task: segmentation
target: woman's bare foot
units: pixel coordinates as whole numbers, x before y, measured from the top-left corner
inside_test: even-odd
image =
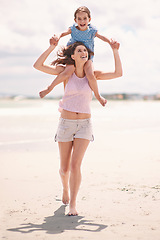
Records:
[[[64,205],[65,203],[65,205],[69,204],[69,194],[68,189],[63,189],[62,201]]]
[[[76,211],[76,206],[74,205],[70,206],[72,205],[69,206],[69,211],[68,216],[77,216],[78,214],[77,209]]]

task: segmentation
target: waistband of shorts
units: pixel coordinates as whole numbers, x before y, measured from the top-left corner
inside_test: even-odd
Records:
[[[67,122],[70,123],[78,123],[76,124],[81,123],[86,123],[84,122],[88,123],[91,122],[91,118],[83,119],[65,119],[61,117],[60,116],[60,121],[63,123]]]

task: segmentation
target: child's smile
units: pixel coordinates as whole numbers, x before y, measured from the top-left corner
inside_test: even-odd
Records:
[[[89,18],[87,13],[83,12],[78,12],[80,13],[77,13],[75,21],[78,25],[78,29],[82,31],[84,31],[88,29],[88,23],[90,22],[91,18]]]
[[[80,24],[81,28],[82,27],[86,26],[86,24]]]

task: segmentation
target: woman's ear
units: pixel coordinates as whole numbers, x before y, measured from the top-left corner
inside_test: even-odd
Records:
[[[74,55],[71,55],[71,57],[74,61]]]

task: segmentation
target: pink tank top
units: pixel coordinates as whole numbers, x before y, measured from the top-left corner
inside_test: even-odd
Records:
[[[64,95],[62,99],[61,101],[60,99],[59,105],[60,109],[59,110],[63,109],[68,111],[82,113],[86,113],[90,114],[91,113],[90,108],[90,103],[92,99],[92,91],[89,85],[88,80],[86,76],[82,78],[77,77],[75,73],[73,73],[73,74],[69,79],[67,84],[66,85]]]

